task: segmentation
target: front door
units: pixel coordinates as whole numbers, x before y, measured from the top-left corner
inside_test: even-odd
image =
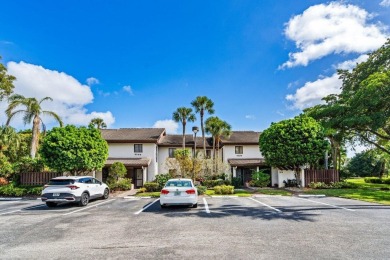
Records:
[[[137,189],[138,188],[143,186],[143,170],[141,169],[135,169],[135,179],[134,183]]]

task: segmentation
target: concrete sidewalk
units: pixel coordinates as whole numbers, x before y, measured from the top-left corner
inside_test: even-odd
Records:
[[[114,193],[111,193],[112,198],[113,197],[122,198],[129,196],[134,196],[137,192],[139,190],[135,189],[130,189],[132,190],[124,191],[118,191]]]

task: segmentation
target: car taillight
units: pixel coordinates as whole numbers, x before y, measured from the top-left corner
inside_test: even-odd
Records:
[[[187,190],[186,193],[189,194],[195,194],[195,190],[193,189],[189,189],[191,190]]]
[[[75,190],[79,188],[78,186],[74,185],[67,185],[69,186],[65,186],[67,187],[71,189],[71,190]]]
[[[162,191],[161,189],[161,194],[165,195],[169,194],[169,191],[164,189]]]

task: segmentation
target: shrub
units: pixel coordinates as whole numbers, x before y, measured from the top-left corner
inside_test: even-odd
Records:
[[[364,180],[366,183],[385,184],[390,184],[390,178],[383,178],[381,179],[377,177],[368,177],[364,178]]]
[[[226,185],[225,184],[225,180],[219,179],[217,180],[204,180],[202,184],[202,185],[207,187],[208,188],[212,188],[216,186]]]
[[[390,178],[385,178],[387,179],[382,179],[383,183],[386,184],[390,184]]]
[[[161,190],[163,188],[165,184],[171,177],[172,176],[168,173],[164,174],[158,174],[157,173],[156,178],[154,182],[158,183]]]
[[[263,172],[263,171],[260,171],[252,173],[252,180],[250,181],[250,185],[256,187],[264,187],[270,184],[270,175]]]
[[[138,193],[145,193],[146,192],[146,188],[143,187],[138,189]]]
[[[116,182],[110,183],[108,183],[109,189],[115,191],[113,190],[121,191],[125,190],[129,190],[131,189],[131,185],[132,181],[130,178],[122,178]]]
[[[309,185],[310,188],[315,189],[325,189],[329,188],[328,185],[323,182],[311,182]]]
[[[124,178],[127,172],[126,168],[123,163],[119,162],[115,162],[110,166],[109,171],[109,173],[107,181],[109,183],[114,183],[118,182],[120,178]]]
[[[0,186],[5,185],[7,185],[9,183],[6,178],[0,177]]]
[[[44,170],[45,166],[42,160],[37,158],[33,159],[29,157],[23,157],[17,162],[13,164],[14,171],[17,173],[28,172],[41,172]]]
[[[26,189],[13,186],[15,185],[11,183],[11,184],[6,185],[2,186],[0,186],[0,194],[4,196],[14,196],[18,197],[23,196],[27,193]]]
[[[205,194],[205,193],[207,189],[207,187],[205,186],[197,186],[196,189],[197,187],[198,195],[202,195]]]
[[[159,191],[161,190],[158,183],[154,182],[148,182],[144,183],[144,188],[145,188],[147,192],[154,192]]]
[[[323,182],[313,182],[309,184],[309,187],[313,189],[339,189],[354,188],[358,188],[358,186],[357,184],[344,181],[340,182],[332,182],[329,184],[327,184]]]
[[[214,188],[215,194],[234,194],[234,186],[222,185],[220,186],[215,186]]]

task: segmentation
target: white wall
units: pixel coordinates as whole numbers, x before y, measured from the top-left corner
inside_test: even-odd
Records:
[[[155,176],[158,172],[158,163],[156,162],[157,154],[156,155],[157,149],[157,145],[153,143],[142,143],[143,147],[142,153],[134,153],[134,143],[109,143],[109,157],[114,158],[150,158],[151,160],[147,170],[147,181],[151,181],[154,180]]]
[[[283,182],[283,181],[287,181],[287,179],[295,179],[295,172],[292,170],[284,170],[276,169],[278,174],[278,187],[285,187],[285,185]],[[300,177],[302,184],[301,186],[304,187],[305,183],[304,176],[304,170],[301,170]]]
[[[169,170],[165,165],[166,160],[169,156],[169,148],[171,147],[159,147],[158,150],[158,174],[164,174],[169,172]],[[172,147],[170,148],[174,148],[176,147]],[[178,149],[177,147],[176,149]]]
[[[240,159],[263,158],[258,145],[224,145],[223,150],[223,154],[224,162],[226,162],[227,164],[228,159]],[[235,147],[238,146],[243,146],[243,154],[235,154]]]

